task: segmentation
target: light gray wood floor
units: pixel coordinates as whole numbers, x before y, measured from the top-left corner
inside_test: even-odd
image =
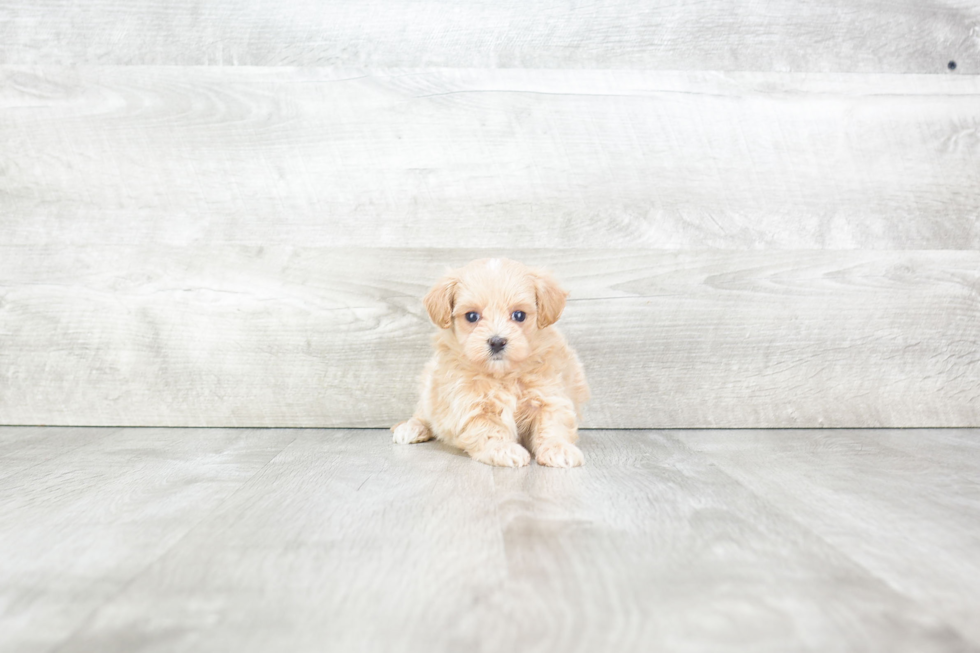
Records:
[[[671,431],[587,431],[582,436],[588,466],[577,470],[491,469],[439,444],[393,446],[383,430],[114,429],[0,427],[0,651],[560,651],[980,651],[980,429],[928,430]]]

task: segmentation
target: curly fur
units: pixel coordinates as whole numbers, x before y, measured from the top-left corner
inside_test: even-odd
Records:
[[[539,464],[557,467],[573,467],[584,463],[581,451],[576,447],[578,410],[590,395],[580,361],[554,325],[563,312],[567,295],[550,274],[506,259],[481,259],[448,274],[434,285],[423,301],[432,322],[441,329],[434,337],[434,354],[424,370],[422,394],[413,418],[392,427],[394,442],[407,444],[436,438],[464,450],[475,460],[497,466],[520,466],[528,464],[532,453]],[[492,338],[506,339],[506,345],[496,354],[490,344]],[[526,315],[522,322],[514,318],[515,310]],[[479,316],[475,323],[466,318],[471,312]]]

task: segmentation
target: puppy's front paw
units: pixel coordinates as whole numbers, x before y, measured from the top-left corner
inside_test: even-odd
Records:
[[[418,419],[413,418],[395,426],[391,429],[393,433],[392,439],[394,443],[403,444],[407,444],[423,442],[430,440],[432,436],[431,432],[427,425]]]
[[[525,448],[515,442],[494,442],[486,445],[483,449],[470,453],[473,459],[492,466],[509,467],[519,467],[528,465],[530,461],[530,454]]]
[[[560,441],[543,443],[538,447],[535,453],[536,462],[541,465],[552,467],[567,468],[581,466],[584,462],[584,457],[580,449],[573,444]]]

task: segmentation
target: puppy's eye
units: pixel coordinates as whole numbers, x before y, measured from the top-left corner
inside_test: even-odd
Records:
[[[479,320],[479,313],[472,311],[465,314],[465,317],[468,322],[474,323]]]
[[[512,319],[518,322],[523,322],[526,317],[526,313],[520,310],[512,312]]]

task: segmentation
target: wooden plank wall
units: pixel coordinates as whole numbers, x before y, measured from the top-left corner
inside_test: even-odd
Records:
[[[431,329],[417,300],[446,267],[480,256],[507,256],[554,268],[573,294],[562,326],[584,360],[595,393],[585,423],[594,427],[980,426],[980,5],[974,2],[744,2],[668,3],[366,2],[47,2],[0,5],[0,424],[232,426],[387,426],[410,413]]]

